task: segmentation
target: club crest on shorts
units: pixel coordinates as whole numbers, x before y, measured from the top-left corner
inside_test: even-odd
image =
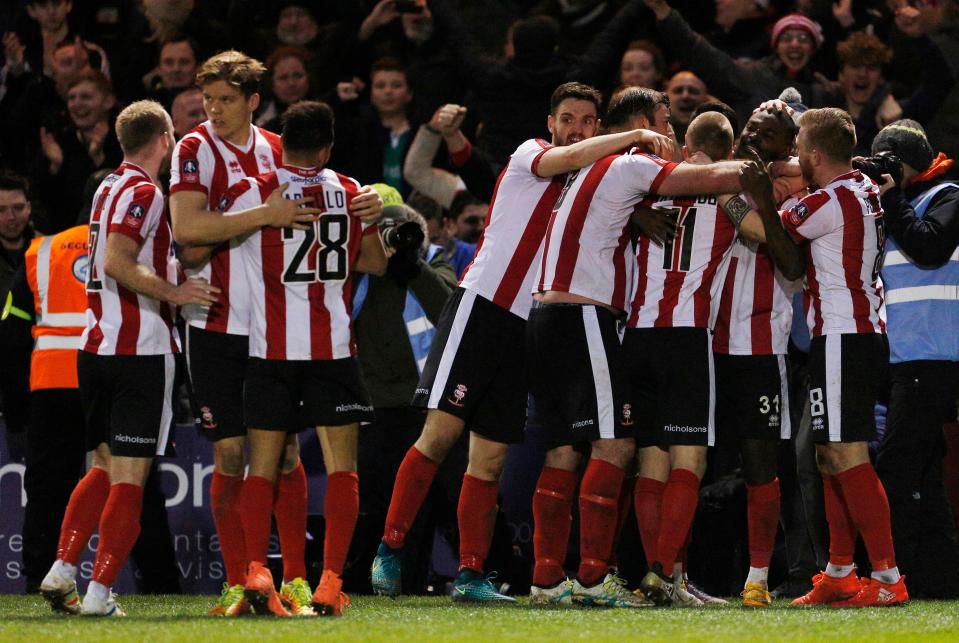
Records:
[[[631,404],[627,403],[622,405],[622,411],[621,426],[633,426],[634,422],[632,416]]]
[[[453,399],[447,398],[447,401],[451,404],[458,407],[463,407],[464,405],[463,399],[464,399],[467,392],[467,387],[463,384],[458,384],[453,392]]]
[[[217,428],[217,423],[215,422],[213,414],[211,410],[208,406],[202,406],[200,409],[200,417],[196,420],[201,426],[204,429],[212,430]]]

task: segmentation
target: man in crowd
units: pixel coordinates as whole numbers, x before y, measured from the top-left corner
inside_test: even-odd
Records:
[[[118,116],[116,127],[124,155],[124,163],[104,180],[95,196],[89,231],[90,258],[86,275],[87,316],[77,368],[86,423],[87,447],[92,451],[93,467],[74,489],[62,524],[57,559],[41,584],[41,593],[56,612],[104,616],[124,616],[110,592],[139,534],[143,487],[154,457],[168,455],[173,421],[172,402],[176,355],[180,353],[180,340],[174,324],[175,306],[212,304],[218,290],[203,279],[192,279],[177,287],[177,265],[173,256],[172,235],[165,216],[165,200],[155,178],[169,161],[174,145],[171,117],[156,102],[142,101],[128,107]],[[93,574],[82,606],[75,590],[78,558],[99,521],[99,540]]]
[[[671,77],[667,83],[665,92],[670,102],[670,122],[680,144],[684,141],[686,130],[694,117],[694,113],[697,107],[709,98],[706,86],[695,74],[689,71],[680,71]]]
[[[936,156],[920,123],[904,119],[884,127],[872,144],[873,153],[893,154],[901,160],[902,175],[884,183],[881,200],[888,235],[882,271],[887,334],[889,339],[891,388],[886,426],[875,465],[888,495],[896,554],[902,571],[909,575],[911,595],[929,598],[955,598],[959,593],[959,551],[955,525],[943,484],[944,423],[956,420],[955,402],[959,388],[959,336],[953,329],[959,317],[959,301],[956,296],[959,281],[959,183],[941,178],[953,163],[942,153]]]

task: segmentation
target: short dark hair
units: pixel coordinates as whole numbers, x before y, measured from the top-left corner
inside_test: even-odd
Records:
[[[334,136],[334,117],[333,110],[325,103],[318,101],[302,101],[289,107],[281,118],[282,126],[282,144],[284,149],[295,152],[310,153],[317,152],[333,144]]]
[[[158,56],[162,55],[162,51],[166,46],[174,44],[185,43],[190,47],[196,61],[199,65],[198,53],[199,49],[198,43],[193,39],[185,35],[173,35],[163,40],[158,49]]]
[[[602,101],[602,95],[600,91],[591,86],[577,82],[569,82],[561,85],[556,88],[553,93],[550,100],[550,114],[555,116],[558,107],[563,100],[570,99],[582,100],[591,102],[596,106],[597,114],[600,112]]]
[[[449,218],[455,221],[468,206],[475,205],[487,206],[488,204],[465,189],[457,192],[452,201],[449,208]]]
[[[196,79],[196,84],[201,87],[221,80],[236,88],[248,98],[259,91],[260,81],[266,70],[265,66],[261,62],[235,50],[228,50],[217,54],[202,63],[197,72]]]
[[[376,72],[385,71],[390,71],[402,73],[405,76],[407,76],[407,68],[398,58],[390,57],[383,57],[375,60],[371,65],[370,79]]]
[[[631,118],[643,114],[651,123],[654,119],[656,107],[660,104],[669,105],[669,98],[665,93],[646,88],[631,86],[618,91],[611,99],[603,124],[608,129],[624,126],[628,124]]]
[[[712,100],[699,104],[693,112],[693,119],[704,113],[711,112],[717,112],[723,114],[729,121],[734,133],[741,131],[739,124],[738,117],[734,109],[724,102],[717,100]]]
[[[24,177],[15,173],[3,170],[0,174],[0,190],[5,191],[21,191],[25,197],[28,195],[29,187],[29,181]]]
[[[433,220],[441,223],[444,215],[442,206],[438,202],[426,195],[420,192],[415,191],[406,199],[406,204],[421,214],[425,220]]]
[[[630,42],[624,53],[637,50],[649,53],[652,57],[654,66],[659,74],[661,79],[666,76],[667,68],[665,58],[661,49],[652,41],[645,39],[641,39]]]
[[[807,110],[800,119],[801,128],[806,131],[807,143],[834,161],[845,162],[850,161],[856,144],[856,135],[854,123],[849,113],[839,108],[821,108]]]
[[[158,136],[170,131],[172,127],[167,113],[160,103],[152,100],[143,100],[132,103],[122,110],[115,121],[115,131],[122,150],[125,155],[135,154],[144,148]]]

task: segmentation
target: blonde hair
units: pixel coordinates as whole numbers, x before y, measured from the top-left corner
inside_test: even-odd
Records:
[[[839,108],[822,108],[808,110],[801,116],[800,123],[801,129],[806,132],[806,141],[807,145],[821,152],[834,161],[846,162],[850,160],[856,144],[856,135],[854,122],[849,113]]]
[[[125,155],[135,154],[147,146],[158,136],[166,134],[170,131],[170,121],[167,113],[160,103],[152,100],[141,100],[131,104],[121,111],[116,120],[115,129],[121,148]]]

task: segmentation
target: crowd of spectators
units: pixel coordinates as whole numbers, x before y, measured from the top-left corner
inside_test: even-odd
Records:
[[[904,117],[927,125],[935,148],[951,153],[959,146],[956,125],[941,116],[958,103],[953,88],[959,41],[956,36],[957,3],[896,0],[718,0],[711,2],[648,0],[542,0],[465,2],[461,0],[279,0],[106,0],[84,3],[61,0],[19,0],[0,9],[4,64],[0,73],[0,167],[31,180],[32,227],[49,234],[70,226],[85,213],[84,188],[93,172],[114,167],[120,156],[111,120],[132,99],[155,98],[171,111],[179,136],[203,119],[202,96],[192,85],[197,64],[220,49],[235,48],[264,60],[269,71],[255,122],[274,131],[285,108],[299,100],[320,98],[335,107],[338,127],[333,166],[367,183],[386,182],[408,197],[413,191],[437,201],[448,218],[455,193],[465,189],[482,202],[489,200],[492,181],[518,143],[545,130],[542,113],[550,92],[559,83],[574,79],[594,85],[608,97],[619,86],[633,84],[664,90],[671,100],[671,125],[680,141],[697,106],[716,99],[732,106],[743,123],[756,105],[793,85],[809,107],[841,106],[853,114],[863,155],[883,125]],[[439,130],[435,117],[444,105],[459,106],[455,126]]]

